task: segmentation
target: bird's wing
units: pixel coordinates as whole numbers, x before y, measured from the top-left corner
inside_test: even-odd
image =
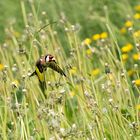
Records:
[[[36,75],[36,71],[33,72],[28,76],[31,77],[33,76]]]
[[[48,63],[47,66],[52,69],[61,74],[62,76],[63,74],[66,78],[66,74],[64,72],[58,65],[55,61],[52,61]]]

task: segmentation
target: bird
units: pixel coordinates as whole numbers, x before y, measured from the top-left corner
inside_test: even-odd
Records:
[[[50,54],[47,54],[41,57],[41,58],[36,61],[35,71],[30,75],[28,76],[31,77],[35,75],[37,76],[40,84],[40,86],[43,91],[43,93],[46,88],[45,75],[45,70],[46,72],[47,68],[51,68],[53,70],[57,72],[63,76],[67,77],[66,76],[66,74],[64,72],[59,66],[56,61],[54,56]]]

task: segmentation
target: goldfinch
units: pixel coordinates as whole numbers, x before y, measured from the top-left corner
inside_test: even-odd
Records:
[[[41,57],[36,63],[35,71],[28,77],[30,77],[36,75],[37,75],[38,78],[40,83],[41,89],[42,89],[44,90],[46,86],[45,79],[45,77],[44,72],[48,69],[46,68],[50,68],[57,72],[61,74],[61,75],[66,77],[65,73],[64,72],[58,65],[55,60],[54,56],[50,55],[52,54],[48,54],[46,55]]]

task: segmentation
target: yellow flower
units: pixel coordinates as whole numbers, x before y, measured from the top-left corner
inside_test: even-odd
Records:
[[[136,5],[138,6],[134,6],[136,7],[134,8],[136,11],[140,11],[140,5]]]
[[[95,76],[99,74],[100,73],[100,69],[98,68],[94,69],[93,69],[91,73],[91,75]]]
[[[140,53],[136,54],[133,54],[133,59],[136,60],[140,60]]]
[[[70,74],[75,75],[77,72],[77,67],[71,67],[73,68],[69,70]]]
[[[108,33],[106,32],[104,32],[100,34],[101,39],[106,39],[108,37]]]
[[[132,44],[129,43],[127,44],[121,48],[121,51],[124,53],[130,52],[133,48]]]
[[[120,29],[120,32],[123,34],[125,34],[127,31],[125,27],[124,27]]]
[[[125,61],[128,59],[128,54],[122,54],[122,60]]]
[[[140,86],[140,79],[137,79],[136,81],[135,79],[133,83],[138,86]]]
[[[92,36],[92,39],[96,41],[100,39],[100,34],[96,34]]]
[[[129,20],[125,22],[125,27],[127,27],[128,28],[133,26],[133,22]]]
[[[74,93],[73,91],[69,93],[71,98],[73,98],[75,95],[75,91]]]
[[[137,104],[136,107],[137,110],[140,110],[140,104]]]
[[[135,72],[134,70],[130,70],[127,72],[128,76],[132,76]]]
[[[133,36],[137,38],[140,37],[140,30],[136,31],[135,31],[133,35],[135,35]]]
[[[14,30],[13,35],[18,38],[20,37],[20,33],[16,31],[15,32]]]
[[[92,50],[91,49],[87,49],[86,52],[87,55],[91,55],[92,54]]]
[[[4,69],[4,65],[2,64],[0,64],[0,71],[2,71]]]
[[[108,73],[107,76],[109,78],[109,80],[111,80],[112,82],[114,82],[114,77],[112,73]],[[114,83],[113,83],[114,84]]]
[[[90,38],[86,38],[84,41],[85,46],[86,45],[90,45],[92,42]]]
[[[136,13],[134,16],[134,19],[140,19],[140,13]]]
[[[12,81],[11,85],[14,87],[18,88],[19,84],[20,83],[16,80]]]

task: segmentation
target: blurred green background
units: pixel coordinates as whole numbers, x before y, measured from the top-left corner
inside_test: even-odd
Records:
[[[116,0],[118,1],[112,0],[59,0],[61,1],[55,0],[34,0],[38,16],[40,15],[42,11],[46,11],[47,14],[50,20],[54,21],[58,21],[60,17],[60,15],[64,12],[65,15],[68,20],[73,24],[79,23],[80,24],[82,28],[81,29],[80,36],[83,38],[90,36],[95,33],[100,32],[105,29],[105,8],[107,7],[108,14],[111,21],[115,26],[119,28],[121,27],[123,22],[119,22],[122,21],[126,19],[129,13],[131,15],[133,14],[131,5],[132,6],[138,4],[139,0]],[[3,42],[5,37],[5,28],[9,26],[11,24],[15,24],[15,29],[20,32],[21,32],[24,26],[21,8],[21,1],[19,0],[2,0],[4,1],[0,1],[0,14],[1,12],[0,21],[0,42]],[[32,0],[24,0],[26,4],[26,10],[30,13],[31,9],[29,2],[32,2]]]

